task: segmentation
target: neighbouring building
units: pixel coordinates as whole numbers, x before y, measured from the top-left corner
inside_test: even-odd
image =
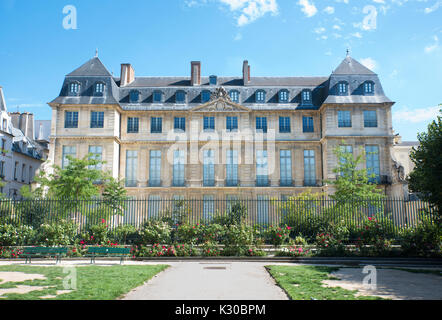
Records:
[[[46,137],[40,136],[41,140],[34,139],[34,115],[30,113],[20,113],[18,112],[8,113],[2,87],[0,87],[0,137],[1,141],[0,162],[0,179],[5,185],[1,188],[0,192],[8,198],[17,199],[21,199],[20,189],[24,186],[31,186],[35,175],[47,158],[49,153],[48,147],[49,143],[48,138],[48,134]]]
[[[348,55],[331,74],[323,77],[252,77],[249,63],[244,60],[241,77],[203,76],[201,63],[197,60],[190,63],[190,77],[155,77],[135,76],[134,68],[129,64],[122,64],[120,77],[113,76],[96,56],[65,77],[59,96],[49,103],[52,109],[50,145],[50,157],[55,164],[65,166],[68,162],[67,156],[84,157],[89,154],[106,162],[101,169],[109,171],[115,177],[124,178],[129,195],[146,197],[150,199],[171,198],[226,199],[237,197],[260,198],[269,196],[282,198],[311,189],[315,192],[334,192],[325,181],[336,179],[335,167],[338,161],[332,150],[337,147],[358,156],[364,150],[367,154],[365,165],[376,177],[372,180],[390,196],[404,196],[392,156],[394,141],[391,109],[394,103],[385,94],[378,76]]]

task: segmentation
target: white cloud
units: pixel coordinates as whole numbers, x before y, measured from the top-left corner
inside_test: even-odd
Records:
[[[362,34],[359,32],[355,32],[357,33],[352,33],[351,36],[358,38],[362,38]]]
[[[438,0],[433,6],[425,8],[424,12],[427,14],[431,13],[435,11],[440,7],[442,6],[442,1]]]
[[[243,26],[252,22],[264,16],[265,14],[270,13],[274,15],[278,14],[278,6],[276,0],[218,0],[222,3],[229,6],[232,12],[237,12],[240,14],[237,20],[237,26]]]
[[[298,3],[302,8],[301,10],[307,17],[311,17],[315,15],[317,12],[318,11],[316,7],[313,2],[310,2],[310,0],[299,0]]]
[[[373,0],[373,2],[381,4],[385,4],[385,1],[383,0]]]
[[[327,6],[323,11],[328,14],[334,14],[335,12],[335,8],[331,6]]]
[[[375,70],[377,67],[378,66],[376,61],[373,59],[369,57],[368,58],[364,58],[360,60],[362,64],[366,67],[371,70]]]
[[[234,36],[234,41],[238,41],[242,40],[242,34],[241,33],[237,33],[235,37]]]
[[[434,36],[433,39],[434,39],[434,43],[425,47],[424,51],[427,53],[430,53],[436,50],[437,48],[438,50],[439,44],[439,38],[436,36]]]
[[[324,33],[326,30],[324,27],[319,27],[315,29],[314,32],[318,34]]]
[[[437,117],[441,108],[440,106],[435,106],[433,107],[414,109],[404,108],[403,110],[397,111],[393,113],[393,119],[400,122],[409,122],[414,123],[425,122],[429,122]]]

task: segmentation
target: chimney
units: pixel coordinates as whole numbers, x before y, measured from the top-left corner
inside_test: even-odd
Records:
[[[193,86],[197,85],[201,85],[201,62],[199,61],[192,61],[191,64],[191,85]]]
[[[247,85],[250,81],[250,67],[247,60],[246,59],[243,63],[243,81],[244,85]]]
[[[135,77],[134,69],[133,68],[131,65],[132,64],[121,64],[120,86],[121,87],[128,85],[134,81]]]
[[[9,113],[11,120],[12,124],[15,128],[20,129],[25,136],[32,140],[34,140],[34,115],[31,113],[26,112],[22,113],[16,112],[12,112],[14,113]]]

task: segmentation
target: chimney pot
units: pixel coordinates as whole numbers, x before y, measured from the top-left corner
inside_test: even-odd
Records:
[[[247,85],[249,83],[250,79],[250,67],[247,60],[244,60],[243,65],[243,81],[244,85]]]
[[[121,64],[121,65],[120,86],[123,87],[130,84],[131,83],[135,80],[135,75],[133,67],[132,68],[131,64]]]

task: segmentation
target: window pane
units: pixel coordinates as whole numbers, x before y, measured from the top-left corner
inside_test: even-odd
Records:
[[[372,146],[368,145],[365,147],[366,155],[366,162],[367,174],[371,183],[379,183],[380,181],[380,170],[379,151],[379,147],[377,146]],[[370,177],[373,173],[376,177]]]
[[[210,100],[211,92],[207,90],[203,90],[205,91],[202,91],[201,96],[202,103],[205,103],[209,101]]]
[[[152,117],[151,120],[151,133],[162,133],[162,118],[158,118]]]
[[[215,128],[215,118],[213,117],[204,117],[204,130],[214,130]]]
[[[226,158],[226,185],[229,186],[237,186],[238,184],[238,151],[236,150],[227,150]]]
[[[183,150],[175,150],[174,153],[173,174],[173,185],[176,186],[184,186],[185,180],[184,172],[185,158],[185,154]]]
[[[263,133],[267,133],[267,118],[265,117],[257,117],[256,120],[256,130],[262,130]]]
[[[314,128],[313,117],[303,117],[303,132],[305,133],[309,133],[314,132]]]
[[[89,146],[89,152],[91,155],[89,159],[92,159],[101,161],[102,159],[102,146]],[[89,166],[89,169],[93,169],[100,170],[102,169],[102,164],[100,163],[98,164]]]
[[[104,112],[93,112],[92,110],[91,115],[91,128],[103,128],[104,126]]]
[[[133,118],[129,117],[128,119],[127,126],[127,132],[130,133],[138,133],[139,129],[139,118]]]
[[[215,177],[214,179],[215,171],[214,173],[215,167],[215,161],[214,150],[208,149],[210,150],[204,150],[203,153],[203,185],[206,186],[214,186],[215,184]]]
[[[154,187],[155,186],[160,186],[161,184],[161,151],[159,150],[151,150],[150,153],[150,157],[149,178],[149,185]]]
[[[174,129],[177,131],[185,131],[185,118],[181,118],[175,117],[174,120]]]
[[[290,117],[279,117],[279,129],[281,133],[289,133],[291,132]]]
[[[304,182],[305,186],[315,186],[316,184],[316,172],[315,159],[315,155],[314,150],[304,150]]]
[[[292,185],[292,172],[291,151],[289,150],[280,150],[280,182],[281,186],[288,186]]]
[[[338,127],[350,127],[352,126],[351,117],[351,112],[349,111],[338,111]]]
[[[67,157],[67,156],[76,157],[76,147],[74,146],[63,146],[62,163],[62,168],[68,167],[69,161]]]
[[[136,187],[137,185],[137,168],[138,152],[135,150],[127,150],[126,153],[126,186],[129,187]]]
[[[268,167],[267,154],[267,150],[257,150],[256,153],[256,170],[257,186],[267,186],[268,184]]]
[[[375,110],[369,110],[363,112],[364,116],[364,127],[377,127],[377,115]]]

